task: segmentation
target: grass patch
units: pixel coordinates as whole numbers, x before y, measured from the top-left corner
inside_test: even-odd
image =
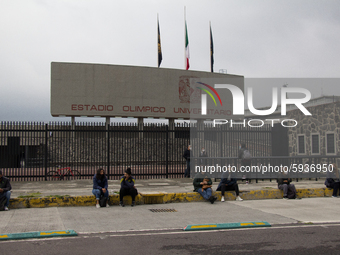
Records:
[[[34,193],[30,193],[27,195],[18,196],[18,198],[31,198],[40,197],[41,195],[41,193],[39,192],[32,192]]]

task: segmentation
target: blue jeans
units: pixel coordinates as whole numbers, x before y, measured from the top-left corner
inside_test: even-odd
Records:
[[[95,194],[96,199],[99,200],[100,200],[101,195],[104,195],[109,201],[109,194],[107,189],[105,193],[102,193],[104,192],[100,189],[93,189],[92,192],[94,196]]]
[[[212,192],[211,188],[208,188],[204,190],[201,188],[199,190],[198,188],[198,193],[200,193],[204,199],[208,200],[212,194]]]
[[[6,197],[6,201],[5,206],[8,207],[9,205],[10,197],[11,195],[11,191],[7,191],[7,192],[0,193],[0,198],[5,196]]]

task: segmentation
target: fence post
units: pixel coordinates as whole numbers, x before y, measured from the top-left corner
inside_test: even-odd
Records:
[[[107,135],[107,175],[109,179],[110,176],[110,138],[109,134],[110,124],[107,125],[107,131],[106,129]]]
[[[168,147],[169,133],[169,129],[167,124],[166,127],[166,179],[168,179],[168,155],[169,147],[168,149],[169,145]]]
[[[47,142],[48,144],[48,124],[45,124],[45,151],[44,155],[45,153],[44,158],[45,156],[44,160],[45,174],[45,181],[47,181],[47,162],[48,156],[47,158],[48,152],[47,154],[48,147]]]

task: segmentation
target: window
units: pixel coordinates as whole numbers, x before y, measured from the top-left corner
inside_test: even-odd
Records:
[[[335,137],[334,133],[327,133],[326,136],[326,154],[335,154],[336,152],[335,141]]]
[[[305,135],[298,135],[298,154],[305,154]]]
[[[320,154],[320,145],[319,134],[312,134],[311,139],[311,154]]]

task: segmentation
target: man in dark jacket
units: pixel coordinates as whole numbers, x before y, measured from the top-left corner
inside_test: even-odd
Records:
[[[187,167],[185,171],[184,177],[186,177],[190,178],[190,159],[191,149],[191,145],[189,145],[187,149],[184,152],[183,157],[186,159]]]
[[[217,191],[221,191],[221,196],[222,194],[221,201],[222,202],[226,201],[224,197],[225,191],[235,191],[236,195],[236,199],[237,201],[241,201],[243,200],[239,195],[239,188],[237,183],[237,179],[233,178],[232,179],[231,173],[224,173],[222,176],[222,178],[216,190]]]
[[[213,196],[212,195],[212,188],[211,190],[212,184],[212,180],[206,176],[200,173],[198,173],[193,180],[194,190],[195,191],[201,194],[203,198],[211,202],[212,205],[216,200],[217,198]]]
[[[340,183],[339,172],[337,167],[336,164],[332,164],[332,172],[330,171],[327,172],[326,181],[325,179],[325,184],[327,188],[333,189],[333,193],[332,196],[333,198],[337,198],[338,191],[340,187]]]
[[[4,197],[6,198],[6,201],[4,206],[4,210],[7,211],[8,211],[9,204],[11,193],[10,189],[11,190],[12,188],[9,179],[3,176],[2,171],[0,171],[0,199]]]
[[[127,195],[130,195],[132,198],[132,202],[131,206],[135,206],[135,197],[137,196],[138,192],[136,188],[135,187],[135,180],[131,175],[131,169],[129,168],[128,167],[125,171],[124,176],[122,176],[120,183],[121,183],[120,196],[120,206],[124,207],[123,201],[123,197]]]

